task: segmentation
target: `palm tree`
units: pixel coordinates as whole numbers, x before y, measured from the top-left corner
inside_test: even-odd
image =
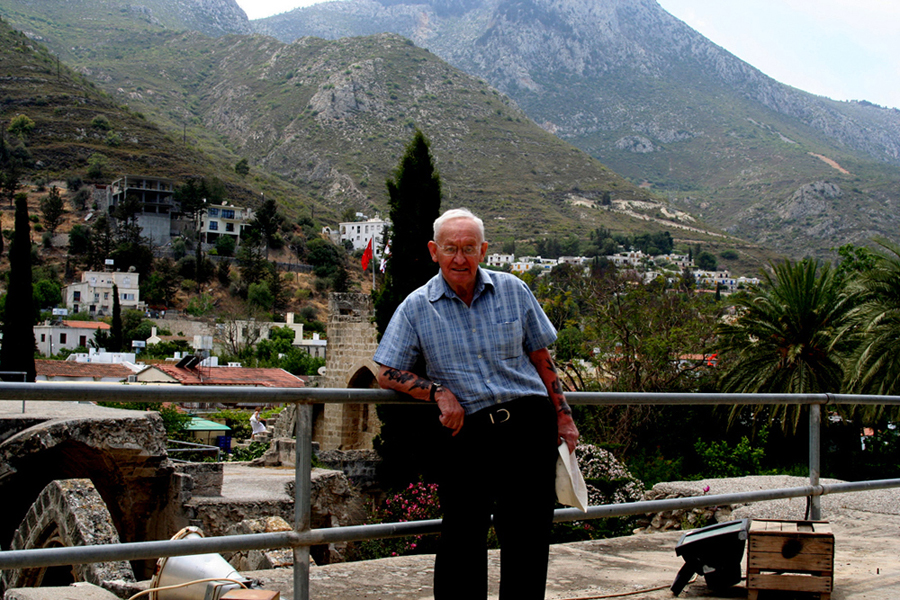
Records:
[[[770,264],[772,273],[764,272],[762,285],[736,297],[737,318],[732,322],[718,326],[720,362],[728,370],[723,374],[721,385],[723,391],[751,393],[806,393],[839,392],[843,377],[843,360],[847,351],[846,343],[837,336],[846,316],[850,298],[842,293],[843,283],[828,264],[822,265],[811,259],[805,259],[795,264],[787,260],[779,264]],[[803,411],[800,405],[780,405],[771,407],[770,420],[781,419],[784,430],[792,425],[795,430]],[[733,419],[739,411],[737,407],[731,411]],[[754,415],[764,408],[759,406],[754,408]]]
[[[859,342],[849,364],[846,375],[846,388],[849,392],[885,395],[900,395],[900,246],[886,241],[878,241],[888,253],[873,253],[874,261],[872,268],[862,272],[849,286],[850,292],[858,294],[859,301],[849,313],[849,321],[844,333]],[[868,416],[877,418],[881,416],[884,406],[869,406]]]

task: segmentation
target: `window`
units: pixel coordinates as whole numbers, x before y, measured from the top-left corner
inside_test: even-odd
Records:
[[[234,223],[230,222],[227,222],[226,225],[226,229],[225,227],[226,232],[234,232]]]
[[[67,334],[65,333],[60,333],[59,338],[59,343],[62,344],[66,344],[67,342]]]
[[[100,293],[94,293],[94,302],[99,302],[100,299],[99,294]]]
[[[216,221],[210,221],[209,224],[209,230],[212,231],[217,231],[218,229],[218,222]]]
[[[42,343],[46,341],[46,334],[41,334],[40,339],[41,337],[40,342]]]
[[[219,215],[219,209],[217,208],[209,208],[208,211],[208,215],[211,217],[218,217]]]
[[[104,292],[104,300],[108,300],[109,298],[109,292]]]
[[[131,293],[123,293],[121,294],[123,302],[124,301],[134,301],[135,299],[135,294]]]
[[[86,347],[87,347],[87,337],[83,335],[79,337],[79,346]]]
[[[77,302],[81,301],[81,292],[79,291],[74,291],[73,295],[73,299],[76,303]]]
[[[234,219],[235,215],[235,211],[231,209],[223,209],[222,212],[222,218],[227,219]]]

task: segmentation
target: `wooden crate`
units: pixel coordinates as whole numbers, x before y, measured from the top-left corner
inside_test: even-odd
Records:
[[[820,600],[830,600],[833,584],[834,558],[834,537],[828,521],[798,521],[758,520],[754,519],[751,523],[748,540],[747,578],[748,600],[757,600],[760,590],[776,590],[818,593]]]

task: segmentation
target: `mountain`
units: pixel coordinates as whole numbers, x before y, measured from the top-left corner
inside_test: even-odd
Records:
[[[113,24],[95,17],[109,7],[103,0],[83,0],[76,6],[63,0],[44,0],[40,5],[56,15],[50,24],[25,0],[1,0],[2,16],[44,43],[112,96],[153,121],[175,141],[183,137],[217,164],[233,164],[240,157],[248,158],[256,176],[248,185],[264,186],[263,176],[273,174],[285,186],[279,203],[326,212],[333,218],[349,208],[372,214],[387,208],[385,183],[417,126],[427,134],[444,184],[445,206],[467,206],[485,215],[493,241],[583,234],[597,226],[624,233],[670,230],[674,238],[745,248],[743,253],[759,257],[760,249],[706,228],[702,223],[614,173],[593,158],[534,124],[508,97],[392,33],[333,41],[309,38],[288,45],[266,36],[228,35],[212,38],[178,26],[170,14],[168,27],[144,18],[144,12],[119,11]]]
[[[256,31],[289,41],[308,36],[331,39],[390,31],[408,38],[470,74],[482,78],[515,101],[529,117],[550,132],[584,150],[630,180],[664,194],[676,205],[723,229],[798,256],[806,254],[828,255],[828,248],[848,242],[863,243],[877,234],[897,239],[900,192],[900,111],[862,102],[836,102],[782,85],[702,37],[651,0],[436,0],[412,3],[393,0],[341,0],[307,7],[250,23]]]

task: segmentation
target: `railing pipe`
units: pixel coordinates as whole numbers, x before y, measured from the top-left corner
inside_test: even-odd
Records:
[[[105,545],[0,551],[0,569],[29,568],[124,560],[137,560],[163,557],[272,548],[303,547],[325,544],[438,533],[441,522],[438,518],[420,521],[316,529],[303,532],[283,532],[113,544]],[[589,507],[586,512],[573,508],[555,510],[554,522],[562,522],[653,513],[675,510],[840,493],[856,492],[900,487],[900,479],[878,480],[786,488],[605,505]]]
[[[13,382],[0,382],[0,398],[7,400],[56,401],[86,400],[126,403],[149,402],[201,402],[263,404],[283,403],[304,404],[329,403],[364,403],[421,404],[417,401],[389,390],[337,388],[282,388],[227,386],[183,386],[130,384],[114,385],[99,383],[60,384],[44,382],[27,383]],[[844,394],[741,394],[693,393],[595,392],[570,392],[565,395],[569,404],[590,405],[708,405],[724,404],[733,405],[780,404],[812,405],[816,404],[853,405],[900,405],[900,396],[879,396]]]
[[[821,404],[811,404],[809,414],[809,478],[811,486],[818,486],[820,482],[821,462]],[[817,495],[810,498],[809,517],[812,520],[821,520],[821,497]]]
[[[311,417],[311,406],[298,404],[295,435],[295,455],[294,532],[300,536],[309,533],[311,524],[311,464],[312,460],[311,445],[312,428]],[[310,567],[309,563],[310,551],[309,545],[294,546],[293,553],[293,571],[294,597],[299,600],[305,600],[309,598],[309,583]]]

